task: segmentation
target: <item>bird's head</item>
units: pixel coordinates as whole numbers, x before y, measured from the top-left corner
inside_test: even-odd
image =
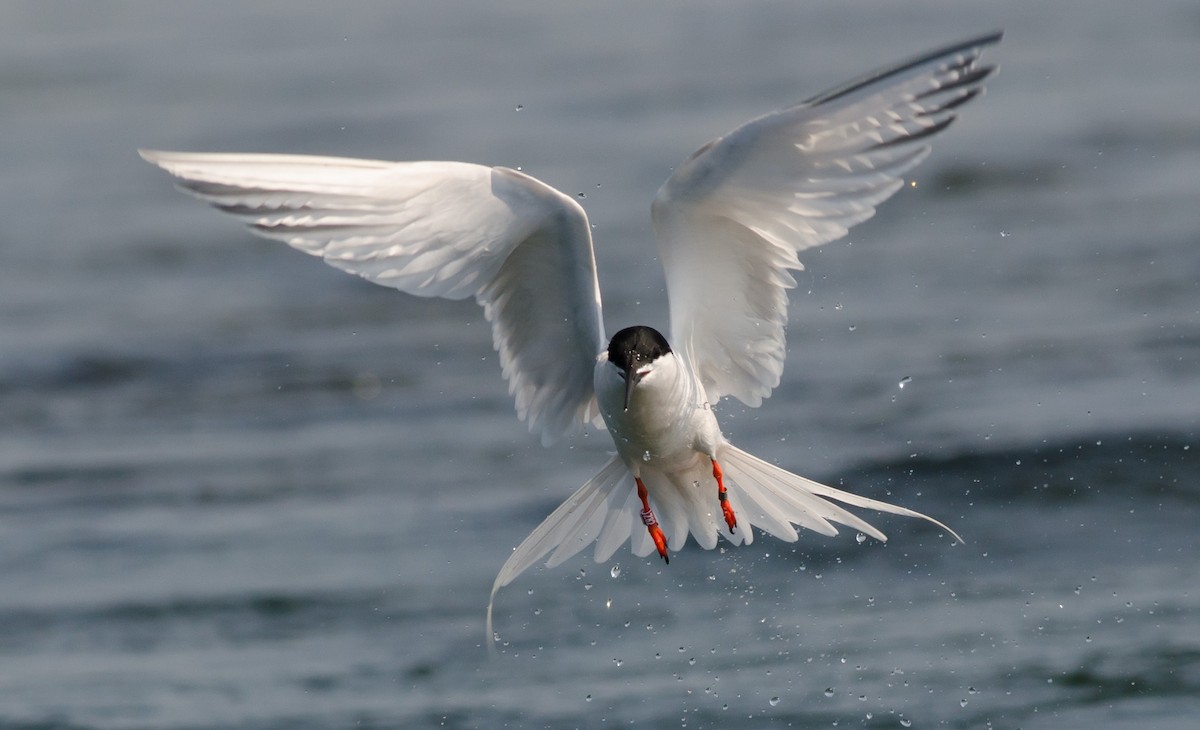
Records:
[[[616,333],[610,341],[608,348],[608,359],[618,370],[626,385],[625,390],[624,409],[628,410],[631,395],[635,386],[646,376],[652,372],[661,358],[671,353],[671,348],[663,335],[651,327],[639,325],[625,328]]]

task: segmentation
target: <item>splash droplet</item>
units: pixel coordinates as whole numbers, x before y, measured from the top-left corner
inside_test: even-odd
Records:
[[[830,698],[834,696],[835,692],[836,691],[832,688],[827,688],[824,692],[824,696],[828,698]]]
[[[864,543],[866,540],[866,534],[859,532],[856,536],[856,542],[860,544]]]
[[[774,707],[779,704],[781,700],[779,696],[775,696],[770,698],[769,702],[770,706]]]
[[[911,376],[903,376],[898,383],[898,387],[902,389],[907,385],[912,382]]]
[[[615,579],[619,577],[621,573],[621,569],[619,565],[613,565],[610,570],[610,576]]]

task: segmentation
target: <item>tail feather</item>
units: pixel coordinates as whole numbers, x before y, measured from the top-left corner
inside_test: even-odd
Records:
[[[958,534],[940,521],[919,512],[888,503],[857,495],[824,485],[784,470],[731,445],[726,445],[719,457],[732,481],[744,491],[753,493],[762,507],[769,507],[772,514],[826,535],[833,535],[838,532],[831,523],[837,523],[851,527],[882,541],[887,539],[883,533],[859,517],[827,500],[831,499],[850,505],[925,520],[939,527],[960,543],[964,542]],[[781,539],[793,541],[797,538],[794,531],[779,534],[770,528],[767,521],[759,525]]]
[[[716,546],[718,534],[733,544],[751,544],[754,525],[782,540],[792,543],[799,538],[795,525],[829,536],[837,534],[836,522],[885,542],[887,538],[881,531],[830,499],[852,506],[923,519],[943,529],[960,543],[963,539],[943,523],[918,512],[823,485],[780,468],[726,443],[719,449],[718,458],[724,469],[729,498],[739,519],[736,531],[731,532],[719,515],[715,490],[709,492],[704,460],[697,460],[700,465],[671,476],[651,468],[641,470],[652,506],[673,550],[681,549],[690,533],[705,550]],[[595,561],[603,563],[628,539],[635,556],[644,557],[656,549],[639,517],[641,506],[621,457],[613,455],[603,468],[544,520],[514,551],[496,576],[488,601],[486,627],[489,648],[494,650],[493,607],[496,593],[536,562],[548,556],[546,566],[555,567],[595,542]]]
[[[832,521],[854,527],[880,540],[886,540],[885,536],[875,528],[842,508],[815,495],[810,488],[814,482],[771,465],[743,451],[731,447],[730,452],[723,455],[722,460],[734,484],[754,494],[768,516],[784,523],[792,523],[827,536],[837,535],[838,531]],[[781,539],[789,542],[798,539],[797,533],[788,525],[788,530],[783,534],[771,529],[764,522],[763,527]]]
[[[613,456],[604,467],[544,520],[514,551],[502,567],[494,581],[487,608],[486,628],[489,648],[493,646],[493,606],[496,593],[537,561],[549,554],[548,566],[553,567],[568,559],[593,542],[602,531],[613,503],[622,504],[619,498],[614,499],[614,492],[629,472],[619,457]]]
[[[798,534],[792,525],[793,519],[779,515],[777,511],[769,507],[774,500],[762,491],[756,482],[740,477],[735,479],[733,471],[727,471],[730,490],[730,499],[735,512],[739,519],[738,532],[744,533],[747,544],[752,540],[751,526],[756,526],[783,541],[792,542],[798,540]]]
[[[612,491],[609,511],[596,543],[595,552],[595,559],[597,563],[606,562],[634,532],[638,509],[635,505],[637,499],[635,490],[631,489],[625,490],[623,497],[620,489]],[[645,555],[652,547],[647,545]]]

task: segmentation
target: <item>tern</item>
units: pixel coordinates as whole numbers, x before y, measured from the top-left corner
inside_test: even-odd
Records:
[[[652,219],[668,294],[670,339],[647,325],[624,328],[606,341],[591,231],[585,212],[575,199],[517,170],[446,161],[395,162],[316,156],[139,151],[143,158],[172,174],[181,188],[246,223],[254,233],[276,239],[372,282],[418,296],[474,299],[482,306],[518,416],[546,443],[587,424],[607,429],[617,450],[602,468],[537,527],[512,553],[495,578],[486,611],[489,646],[496,640],[491,612],[497,591],[543,557],[551,568],[594,543],[594,559],[604,563],[626,540],[639,558],[655,551],[665,561],[691,537],[704,549],[713,549],[721,536],[731,544],[751,544],[754,526],[784,541],[798,540],[797,526],[832,536],[837,523],[884,541],[885,534],[836,503],[928,520],[961,542],[955,531],[925,514],[813,482],[732,446],[722,433],[712,408],[725,396],[757,408],[779,383],[785,359],[788,290],[797,285],[791,272],[803,269],[798,253],[842,237],[903,186],[903,177],[930,154],[929,140],[952,123],[960,106],[981,94],[993,67],[980,62],[983,52],[1003,37],[995,31],[902,61],[783,109],[756,118],[703,146],[673,172],[652,201]]]

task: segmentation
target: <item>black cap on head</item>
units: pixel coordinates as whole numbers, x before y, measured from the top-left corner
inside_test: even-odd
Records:
[[[646,326],[633,326],[624,329],[615,334],[610,341],[608,352],[609,361],[620,369],[626,382],[624,406],[627,411],[634,387],[642,378],[637,369],[672,351],[664,336],[656,330]]]
[[[646,364],[671,351],[670,346],[663,335],[651,327],[641,325],[628,327],[619,331],[611,338],[608,350],[609,361],[625,372],[635,371],[639,365]]]

